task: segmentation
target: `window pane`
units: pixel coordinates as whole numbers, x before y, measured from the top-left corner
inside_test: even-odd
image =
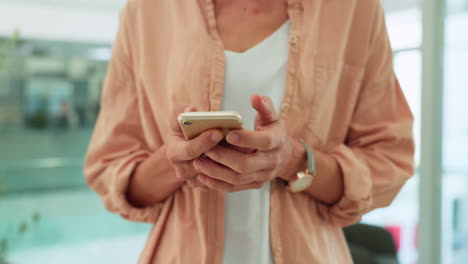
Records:
[[[449,245],[450,252],[446,252],[444,256],[445,263],[465,264],[468,257],[468,191],[468,136],[468,71],[468,36],[467,32],[468,22],[468,0],[449,0],[447,4],[445,51],[444,80],[444,115],[443,144],[443,167],[444,171],[443,184],[443,205],[444,215],[443,224],[444,243]]]
[[[9,57],[4,67],[0,69],[0,249],[6,239],[8,243],[7,260],[14,263],[136,263],[149,230],[149,225],[132,223],[122,219],[118,216],[107,212],[97,195],[88,188],[84,181],[82,168],[83,160],[98,111],[101,86],[105,75],[110,51],[110,44],[92,44],[26,39],[22,39],[14,46],[5,38],[0,40],[0,55],[8,48]],[[3,257],[0,251],[0,264]]]
[[[415,118],[415,123],[414,132],[416,147],[416,165],[419,166],[420,148],[420,137],[419,133],[420,129],[421,75],[421,53],[419,48],[421,44],[421,33],[422,29],[420,8],[403,8],[396,11],[391,10],[387,14],[387,23],[391,41],[395,52],[394,63],[395,71]],[[394,201],[392,205],[387,208],[376,210],[364,216],[363,221],[369,223],[379,225],[385,227],[392,235],[397,246],[399,259],[401,264],[412,264],[417,262],[417,244],[418,204],[418,175],[416,175],[408,181]]]

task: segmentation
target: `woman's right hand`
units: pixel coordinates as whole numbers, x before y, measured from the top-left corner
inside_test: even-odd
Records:
[[[175,171],[176,175],[180,180],[185,182],[194,188],[199,188],[203,190],[208,190],[208,188],[198,181],[197,176],[199,175],[193,164],[193,160],[196,159],[212,148],[219,144],[223,140],[223,135],[221,131],[216,129],[208,130],[204,132],[195,138],[187,141],[185,138],[178,122],[178,115],[183,112],[190,112],[196,111],[195,108],[187,107],[184,111],[180,108],[173,112],[171,123],[171,130],[167,141],[166,150],[166,154],[168,159]]]

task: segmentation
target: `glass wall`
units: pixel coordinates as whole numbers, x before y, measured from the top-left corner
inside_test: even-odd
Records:
[[[468,28],[468,0],[447,0],[445,27],[444,56],[444,107],[443,118],[444,122],[443,131],[443,158],[442,162],[443,168],[443,221],[442,233],[445,234],[443,243],[447,245],[450,250],[444,256],[445,263],[465,264],[468,260],[468,133]]]
[[[468,126],[468,30],[468,0],[447,0],[446,5],[445,38],[444,42],[443,103],[443,142],[442,165],[443,169],[442,232],[442,246],[448,250],[443,250],[442,264],[462,264],[467,263],[468,257]],[[398,249],[401,264],[416,263],[418,258],[417,230],[419,221],[418,216],[418,209],[419,203],[428,203],[432,201],[418,201],[418,196],[420,152],[420,142],[421,120],[421,39],[422,30],[421,12],[419,8],[404,9],[387,13],[387,22],[392,43],[395,53],[395,70],[415,117],[416,161],[417,173],[403,189],[393,204],[389,208],[378,210],[364,217],[364,221],[384,226],[392,233]]]
[[[399,80],[404,93],[408,101],[415,118],[414,134],[416,143],[416,167],[419,167],[420,153],[420,138],[419,134],[421,123],[420,115],[421,109],[421,52],[422,32],[421,9],[411,4],[407,5],[402,5],[401,8],[387,10],[386,20],[392,46],[394,50],[394,64],[395,72]],[[417,239],[418,215],[418,192],[419,176],[416,172],[416,175],[408,181],[390,207],[376,210],[364,216],[363,221],[367,223],[373,224],[385,227],[392,234],[398,253],[399,259],[401,264],[414,264],[417,260]]]
[[[144,224],[130,223],[106,211],[97,195],[86,187],[82,170],[83,159],[98,111],[101,86],[105,75],[110,52],[110,44],[91,44],[21,39],[14,43],[6,38],[0,40],[1,52],[9,57],[2,60],[3,66],[0,71],[0,182],[1,189],[0,206],[0,263],[6,259],[12,263],[65,263],[108,263],[135,263],[150,227]]]
[[[467,73],[468,65],[468,0],[446,0],[444,52],[443,80],[443,134],[442,141],[443,145],[442,160],[443,175],[442,186],[442,244],[444,248],[442,258],[442,264],[467,264],[468,256],[468,177],[468,103],[468,77]],[[389,208],[378,210],[364,217],[364,221],[384,226],[392,233],[398,249],[401,263],[416,263],[418,259],[418,246],[417,235],[418,223],[423,219],[418,219],[418,208],[420,203],[430,203],[434,201],[418,201],[418,197],[420,153],[420,133],[424,133],[421,129],[421,88],[421,58],[421,39],[422,29],[420,8],[405,8],[387,13],[387,22],[392,43],[395,53],[395,70],[415,117],[416,161],[417,169],[415,177],[411,179]],[[436,259],[433,263],[438,263]]]

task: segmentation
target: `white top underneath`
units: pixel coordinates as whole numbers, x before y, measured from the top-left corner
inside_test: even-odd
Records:
[[[226,61],[224,94],[222,108],[224,110],[237,111],[242,115],[245,129],[253,130],[256,112],[250,104],[250,96],[255,93],[268,96],[273,100],[275,109],[279,110],[285,92],[288,55],[288,43],[290,22],[286,22],[283,26],[262,42],[245,52],[240,53],[225,51]],[[273,264],[269,239],[270,191],[270,183],[259,190],[250,190],[227,194],[225,208],[224,249],[223,264]]]

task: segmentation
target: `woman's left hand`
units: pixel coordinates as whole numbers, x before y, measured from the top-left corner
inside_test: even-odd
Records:
[[[210,189],[225,192],[234,192],[251,189],[257,189],[262,188],[265,184],[284,173],[290,162],[292,155],[292,139],[288,137],[285,125],[280,119],[274,108],[272,101],[269,97],[257,95],[253,95],[251,99],[252,106],[256,109],[257,113],[255,121],[255,131],[243,130],[238,130],[232,131],[228,134],[226,139],[229,144],[245,149],[255,149],[256,151],[249,153],[242,152],[230,147],[224,147],[219,145],[204,154],[210,159],[201,157],[194,161],[194,166],[199,172],[198,180]]]

